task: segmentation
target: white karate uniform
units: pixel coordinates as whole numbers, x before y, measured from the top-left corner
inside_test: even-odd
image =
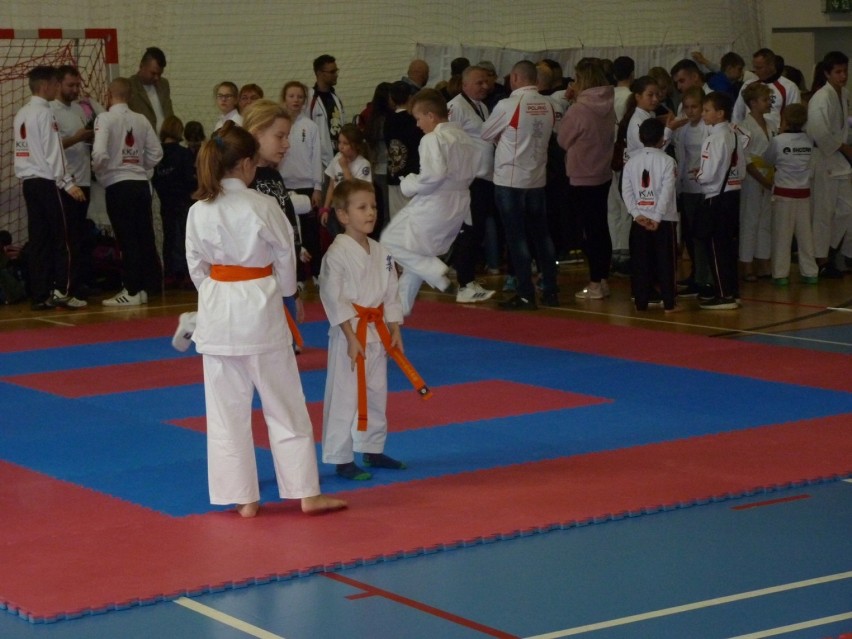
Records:
[[[815,255],[819,258],[827,257],[831,247],[836,248],[845,235],[844,254],[852,258],[852,167],[839,149],[840,145],[848,142],[850,129],[849,122],[849,90],[844,87],[839,95],[831,85],[826,84],[813,95],[808,104],[808,119],[806,130],[814,141],[815,149],[812,158],[814,171],[813,200],[813,227]]]
[[[766,163],[775,166],[771,227],[772,237],[772,275],[775,279],[789,277],[792,239],[795,235],[797,241],[799,270],[803,277],[818,277],[818,267],[815,260],[811,216],[810,184],[812,173],[812,155],[814,150],[809,135],[801,133],[781,133],[771,141],[765,153]]]
[[[755,259],[769,259],[771,252],[771,191],[766,189],[747,173],[744,178],[740,196],[739,260],[748,264]],[[754,163],[764,176],[768,176],[772,170],[763,163],[763,156],[769,146],[770,141],[777,133],[778,126],[772,119],[765,119],[768,135],[763,131],[750,112],[737,127],[750,138],[748,163]]]
[[[320,494],[313,434],[292,347],[292,338],[283,312],[282,297],[292,295],[297,289],[293,231],[274,198],[249,189],[240,179],[228,178],[221,181],[225,192],[212,201],[198,201],[189,210],[186,237],[188,271],[199,292],[197,324],[193,337],[198,352],[203,354],[208,444],[208,476],[211,504],[246,504],[260,499],[251,426],[251,410],[253,387],[258,390],[269,435],[280,497],[301,498]],[[223,282],[209,278],[211,265],[261,267],[272,264],[274,275],[245,281]]]
[[[470,198],[469,187],[475,175],[478,152],[473,142],[456,122],[443,122],[422,138],[419,146],[420,173],[405,175],[400,184],[403,195],[413,198],[389,223],[381,235],[381,243],[404,269],[399,285],[403,314],[409,315],[423,280],[438,290],[444,290],[451,284],[445,276],[447,265],[437,257],[447,252],[458,234],[462,224],[470,216]]]
[[[341,464],[353,462],[355,452],[383,453],[387,434],[386,404],[387,400],[387,354],[374,325],[368,325],[365,363],[367,384],[368,422],[366,431],[357,431],[358,405],[357,373],[348,354],[348,342],[340,324],[349,321],[354,331],[358,322],[353,304],[373,309],[384,304],[384,321],[402,323],[403,317],[398,291],[396,268],[392,257],[380,244],[369,238],[369,253],[349,235],[338,234],[323,258],[320,274],[320,298],[330,323],[327,372],[323,411],[323,462]]]
[[[771,90],[771,112],[765,115],[766,119],[773,120],[776,126],[780,126],[781,112],[787,105],[801,102],[801,97],[797,85],[785,77],[780,75],[775,81],[763,83]],[[758,79],[753,82],[744,82],[734,106],[731,119],[733,123],[738,124],[744,120],[748,112],[748,107],[743,98],[743,91],[748,85],[761,81]]]
[[[278,169],[288,188],[300,190],[305,189],[322,190],[323,176],[323,169],[319,130],[316,124],[301,112],[293,122],[289,137],[290,147],[279,165]]]

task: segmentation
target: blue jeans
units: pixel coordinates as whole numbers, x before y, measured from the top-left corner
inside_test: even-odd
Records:
[[[532,258],[527,239],[534,245],[538,267],[543,277],[543,291],[545,295],[556,294],[558,290],[556,279],[557,271],[554,247],[548,228],[545,191],[544,187],[527,189],[501,186],[495,186],[495,202],[504,227],[506,243],[518,282],[517,291],[519,296],[529,300],[535,300],[535,289],[532,281],[531,264]]]

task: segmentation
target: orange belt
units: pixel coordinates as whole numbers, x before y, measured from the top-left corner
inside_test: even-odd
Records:
[[[379,336],[386,351],[394,360],[411,383],[422,399],[429,399],[432,395],[431,391],[410,362],[398,348],[391,346],[391,336],[383,318],[383,304],[376,308],[364,307],[352,304],[357,313],[356,336],[366,354],[367,330],[370,323],[375,324]],[[358,420],[357,431],[367,431],[367,389],[365,360],[364,356],[359,355],[357,359],[358,409]]]
[[[216,281],[231,282],[246,281],[271,276],[273,272],[272,264],[262,267],[248,267],[236,265],[211,265],[210,273],[210,277]],[[305,345],[301,334],[294,320],[285,306],[284,313],[295,344],[301,348]]]
[[[210,277],[215,280],[225,282],[231,282],[244,281],[263,278],[273,274],[273,269],[272,264],[262,267],[248,267],[236,265],[211,265],[210,273]]]

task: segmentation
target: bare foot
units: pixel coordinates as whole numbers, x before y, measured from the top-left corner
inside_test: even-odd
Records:
[[[236,511],[241,517],[246,518],[251,518],[256,516],[259,509],[259,503],[260,502],[256,501],[248,504],[240,504],[236,506]]]
[[[316,496],[301,498],[301,506],[303,513],[310,514],[318,514],[343,509],[348,505],[346,501],[320,494]]]
[[[666,309],[663,311],[667,314],[681,312],[684,308],[678,305],[676,305],[671,309]]]

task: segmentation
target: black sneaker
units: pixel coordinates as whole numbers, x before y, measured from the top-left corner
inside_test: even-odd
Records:
[[[716,296],[714,287],[710,285],[698,285],[698,299],[703,302],[713,300]]]
[[[519,295],[516,295],[507,301],[500,302],[498,306],[503,309],[510,310],[537,310],[537,305],[534,299],[530,300]]]
[[[363,453],[363,462],[365,466],[375,468],[380,468],[398,470],[402,470],[407,468],[406,464],[382,453]]]
[[[690,284],[682,286],[679,285],[678,288],[677,297],[684,299],[694,299],[698,297],[700,293],[699,286],[694,283],[690,283]]]
[[[818,277],[821,279],[842,279],[844,275],[837,267],[829,263],[827,263],[819,268]]]
[[[31,311],[41,311],[52,310],[56,308],[52,303],[52,297],[46,300],[39,302],[33,302],[31,305]]]
[[[700,308],[706,310],[735,310],[739,308],[739,304],[735,298],[732,297],[728,298],[715,298],[712,300],[701,302]]]
[[[556,293],[546,294],[541,296],[540,305],[546,307],[559,307],[560,305],[559,299]]]
[[[336,474],[345,479],[360,481],[371,479],[372,474],[359,467],[353,462],[348,462],[350,463],[336,465]]]

